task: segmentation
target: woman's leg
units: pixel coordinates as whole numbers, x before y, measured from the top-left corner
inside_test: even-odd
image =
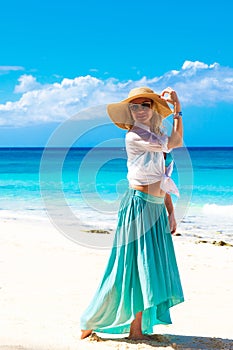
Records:
[[[136,315],[136,317],[132,323],[131,324],[130,330],[129,339],[136,340],[148,340],[150,339],[149,336],[143,334],[142,331],[141,327],[142,317],[142,312],[138,312]]]

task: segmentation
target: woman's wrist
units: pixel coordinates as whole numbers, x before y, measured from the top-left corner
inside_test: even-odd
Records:
[[[173,115],[173,119],[180,119],[182,116],[182,111],[178,112],[175,113],[174,111]]]

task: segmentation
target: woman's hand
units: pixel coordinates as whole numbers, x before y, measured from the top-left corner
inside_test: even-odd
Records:
[[[170,227],[171,234],[174,234],[176,231],[177,225],[175,217],[174,208],[172,201],[171,195],[167,193],[166,192],[165,199],[165,204],[168,214],[168,219]]]
[[[174,113],[180,112],[181,108],[179,99],[177,94],[175,90],[174,90],[170,87],[168,87],[162,91],[161,94],[161,98],[165,100],[169,103],[171,103],[174,107]]]
[[[170,226],[171,234],[174,234],[176,232],[177,226],[176,220],[175,218],[174,211],[168,215],[169,224]]]

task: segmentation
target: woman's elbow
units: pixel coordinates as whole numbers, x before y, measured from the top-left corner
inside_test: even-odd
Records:
[[[183,146],[183,139],[180,138],[179,140],[170,140],[167,145],[168,150],[170,150],[174,148],[178,148]]]
[[[177,144],[176,148],[177,147],[182,147],[183,145],[183,140],[181,139]]]

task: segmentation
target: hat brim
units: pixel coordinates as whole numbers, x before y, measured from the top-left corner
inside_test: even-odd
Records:
[[[158,94],[154,93],[144,93],[133,96],[132,96],[117,103],[108,104],[107,107],[107,111],[111,119],[119,128],[126,129],[130,129],[133,123],[132,120],[131,114],[128,106],[131,101],[138,98],[146,98],[150,99],[155,102],[157,112],[160,114],[163,119],[164,119],[174,112],[170,109],[170,108],[167,102],[163,99]]]

